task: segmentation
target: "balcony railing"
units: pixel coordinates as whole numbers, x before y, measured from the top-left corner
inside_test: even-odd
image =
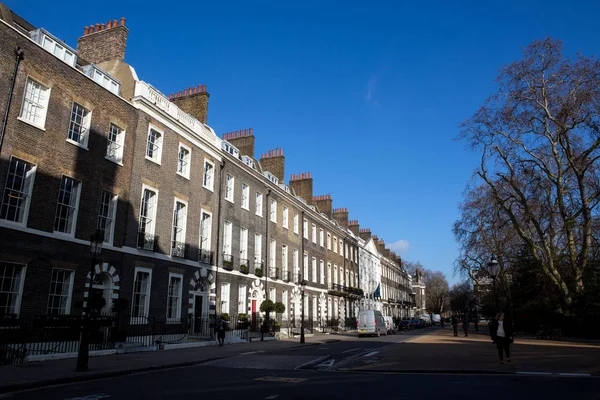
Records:
[[[250,270],[249,267],[249,260],[240,258],[239,261],[239,271],[244,274],[248,274]]]
[[[332,283],[329,290],[332,292],[341,293],[346,294],[351,296],[362,297],[364,294],[363,290],[358,288],[351,287],[343,285],[342,284]]]
[[[186,256],[186,252],[187,246],[185,242],[172,241],[171,252],[171,256],[176,257],[185,258]]]
[[[253,273],[258,277],[262,277],[263,275],[263,266],[262,262],[254,262],[254,266]]]
[[[279,279],[280,277],[280,272],[279,268],[270,268],[270,272],[269,277],[272,279]]]
[[[157,237],[153,234],[151,234],[143,232],[138,232],[138,240],[137,247],[144,250],[153,251],[155,250],[156,239]]]
[[[282,279],[284,282],[288,282],[292,281],[292,273],[290,271],[284,270],[282,273]]]
[[[223,254],[223,267],[225,270],[232,271],[233,269],[233,256],[229,254]]]
[[[198,261],[202,263],[212,265],[213,263],[213,259],[214,255],[213,251],[212,251],[208,249],[199,249],[198,252]]]

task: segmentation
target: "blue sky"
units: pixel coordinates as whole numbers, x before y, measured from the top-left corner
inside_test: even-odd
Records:
[[[589,56],[598,53],[600,3],[596,1],[557,1],[451,2],[352,1],[256,2],[243,1],[213,2],[181,1],[166,2],[104,0],[100,3],[74,1],[4,0],[9,7],[35,25],[44,28],[74,47],[85,26],[125,17],[129,33],[126,61],[135,67],[139,77],[167,94],[205,83],[210,94],[208,122],[218,134],[253,127],[256,138],[256,157],[271,149],[282,148],[286,159],[286,184],[291,173],[312,172],[315,195],[331,193],[335,208],[348,207],[350,217],[383,239],[404,258],[444,272],[451,283],[459,281],[452,271],[458,249],[451,232],[465,185],[477,163],[478,156],[465,149],[464,143],[455,141],[459,123],[471,116],[494,89],[498,68],[521,57],[521,49],[534,40],[552,36],[562,40],[568,55],[579,51]]]

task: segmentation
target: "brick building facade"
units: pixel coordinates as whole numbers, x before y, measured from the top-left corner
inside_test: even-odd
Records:
[[[0,182],[4,183],[0,216],[0,273],[5,283],[0,294],[0,315],[79,314],[86,308],[90,284],[94,297],[104,299],[103,311],[109,312],[117,299],[125,299],[129,314],[141,324],[153,315],[176,323],[187,316],[196,319],[205,314],[246,314],[255,319],[264,298],[286,304],[283,320],[296,325],[303,305],[305,317],[316,325],[352,323],[363,295],[360,289],[359,253],[363,242],[346,208],[333,209],[330,195],[313,195],[313,179],[310,173],[293,174],[286,185],[283,149],[273,149],[255,158],[253,129],[227,133],[219,137],[207,124],[209,94],[203,84],[166,96],[138,79],[134,69],[124,61],[128,32],[123,19],[85,28],[75,50],[42,29],[37,29],[3,7],[0,22],[0,109],[8,108],[7,93],[13,93],[0,156]],[[392,315],[398,299],[402,299],[402,262],[381,243],[378,252],[383,259],[385,277],[381,277]],[[90,283],[89,237],[99,228],[104,234],[104,247]],[[305,303],[301,304],[300,282],[306,282]],[[24,58],[19,60],[15,48],[23,52]]]

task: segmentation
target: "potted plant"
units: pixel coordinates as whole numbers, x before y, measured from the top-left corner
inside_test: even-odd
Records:
[[[237,329],[246,329],[248,326],[249,319],[246,313],[240,313],[239,315],[238,313],[237,325]]]
[[[221,316],[222,319],[226,321],[229,321],[230,320],[230,316],[229,313],[222,313]]]
[[[230,259],[224,259],[223,261],[223,265],[224,269],[229,270],[231,271],[233,268],[233,261]]]
[[[244,274],[248,274],[249,273],[249,269],[248,269],[247,265],[243,264],[241,265],[240,266],[240,272]]]
[[[262,269],[260,268],[255,268],[254,273],[257,277],[261,277],[263,276],[262,273]]]

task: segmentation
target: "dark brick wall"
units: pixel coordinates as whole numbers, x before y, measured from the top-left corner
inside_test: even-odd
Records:
[[[0,180],[4,185],[6,174],[6,166],[11,155],[36,164],[37,168],[28,221],[28,227],[48,232],[53,231],[60,179],[63,174],[82,181],[75,237],[87,241],[96,227],[101,193],[103,188],[119,195],[119,206],[116,219],[123,221],[129,200],[130,169],[133,150],[133,138],[137,125],[137,111],[128,103],[108,91],[41,48],[0,24],[0,76],[0,89],[5,93],[9,90],[5,85],[12,73],[14,57],[9,55],[17,44],[25,50],[25,57],[19,68],[2,151],[2,165],[0,169]],[[44,131],[18,119],[28,76],[51,88]],[[67,142],[73,100],[92,111],[87,150]],[[111,121],[126,130],[123,167],[106,159],[107,134]],[[115,231],[115,245],[122,245],[123,225],[117,225]],[[0,106],[4,110],[6,96],[1,96]]]
[[[342,227],[347,228],[348,226],[348,209],[346,208],[339,208],[333,210],[333,219],[335,219]]]
[[[99,30],[98,29],[79,38],[77,48],[78,56],[89,63],[98,64],[105,61],[118,60],[124,61],[128,33],[128,29],[125,27],[123,21],[123,25]]]
[[[332,200],[330,195],[328,194],[329,195],[324,195],[314,196],[312,200],[312,204],[314,204],[320,212],[325,214],[326,215],[330,218],[332,217],[332,208],[333,200]]]

